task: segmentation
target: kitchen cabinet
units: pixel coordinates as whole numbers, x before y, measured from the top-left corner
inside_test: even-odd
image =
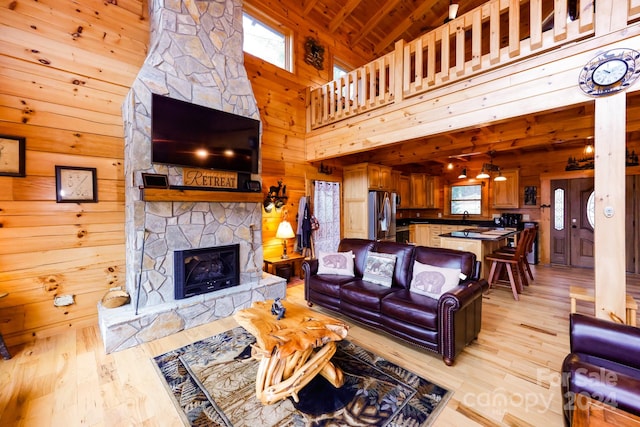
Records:
[[[516,169],[512,170],[501,170],[502,175],[506,177],[506,181],[492,181],[493,189],[493,208],[519,208],[519,170]]]
[[[344,237],[349,238],[368,238],[368,176],[367,163],[344,167],[343,172],[343,227]]]
[[[391,167],[383,166],[384,165],[367,164],[368,188],[374,190],[387,190],[391,191],[393,187],[392,176],[392,171]]]
[[[410,174],[411,203],[410,208],[440,208],[442,204],[440,177],[432,176],[425,174]]]
[[[399,182],[401,174],[401,172],[399,171],[393,170],[391,171],[392,181],[392,185],[390,189],[390,191],[397,193],[399,193]]]
[[[398,208],[409,208],[411,205],[411,187],[410,180],[409,176],[404,175],[400,175],[398,187],[397,192],[399,196],[399,201]]]
[[[429,246],[430,230],[430,224],[411,224],[409,229],[410,231],[410,242],[420,246]]]

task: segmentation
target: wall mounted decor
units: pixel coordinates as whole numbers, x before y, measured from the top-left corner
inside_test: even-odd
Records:
[[[307,37],[305,44],[305,50],[304,61],[308,64],[314,66],[316,69],[321,70],[323,69],[324,55],[325,48],[320,45],[318,41],[311,37]]]
[[[527,205],[536,205],[537,203],[537,187],[535,186],[525,186],[524,191],[524,204]]]
[[[163,189],[169,188],[168,179],[167,175],[162,174],[142,173],[143,186],[146,188],[165,188]]]
[[[66,202],[71,203],[76,202],[97,202],[97,172],[96,168],[91,168],[64,166],[55,166],[56,174],[56,201],[59,203]]]
[[[0,135],[0,176],[25,177],[25,143],[26,139],[23,137],[4,135]]]

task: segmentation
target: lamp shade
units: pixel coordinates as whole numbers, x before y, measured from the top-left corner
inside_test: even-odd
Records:
[[[458,175],[458,179],[463,179],[467,178],[467,169],[465,168],[463,168],[459,176]]]
[[[290,223],[288,221],[284,220],[279,224],[276,234],[276,238],[281,239],[285,239],[294,238],[295,234]]]
[[[457,15],[459,7],[459,4],[452,1],[449,6],[448,15],[448,19],[451,20],[455,19]]]
[[[490,175],[485,171],[484,166],[481,171],[476,177],[478,179],[485,179],[490,177]]]

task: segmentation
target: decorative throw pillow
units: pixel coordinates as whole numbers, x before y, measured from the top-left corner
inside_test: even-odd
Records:
[[[365,269],[363,276],[363,280],[382,285],[387,287],[391,287],[396,260],[396,255],[383,253],[378,253],[369,251],[367,254]]]
[[[352,251],[345,252],[327,253],[319,251],[318,260],[318,269],[317,274],[333,274],[354,277],[354,255]]]
[[[410,287],[410,291],[419,294],[427,296],[435,299],[439,299],[441,295],[450,290],[458,285],[461,275],[461,269],[456,269],[439,267],[426,264],[415,261],[413,269],[413,275]]]

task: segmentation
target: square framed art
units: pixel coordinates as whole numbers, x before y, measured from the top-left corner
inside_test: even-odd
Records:
[[[97,172],[96,168],[75,167],[67,166],[55,166],[56,174],[56,201],[59,203],[67,202],[71,203],[84,202],[88,202],[97,203]]]
[[[0,176],[25,177],[25,153],[26,139],[23,137],[4,135],[0,135]]]

